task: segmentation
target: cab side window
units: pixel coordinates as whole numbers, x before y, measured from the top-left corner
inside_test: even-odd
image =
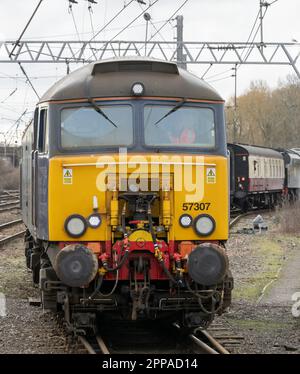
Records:
[[[40,109],[36,108],[34,113],[33,130],[33,136],[32,149],[35,150],[37,149],[37,140],[39,117],[39,110]]]
[[[37,150],[41,153],[46,153],[48,150],[48,128],[47,113],[47,109],[41,109],[39,115],[38,134]]]

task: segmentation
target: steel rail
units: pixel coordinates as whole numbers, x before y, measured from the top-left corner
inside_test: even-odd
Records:
[[[103,354],[110,354],[110,353],[106,345],[101,336],[97,335],[96,338],[98,344],[100,349]]]
[[[229,228],[231,228],[240,221],[241,218],[245,216],[245,214],[241,214],[239,215],[232,220],[231,220],[229,224]]]
[[[237,216],[230,221],[229,228],[231,228],[237,223],[244,217],[251,215],[257,214],[261,214],[266,213],[270,211],[269,209],[259,209],[255,210],[256,209],[243,213],[242,213]]]
[[[82,343],[90,355],[91,354],[96,354],[96,352],[91,345],[87,340],[86,338],[82,336],[78,336],[79,341]]]
[[[195,343],[207,352],[207,353],[212,354],[220,354],[216,350],[212,348],[201,340],[194,335],[192,334],[190,334],[189,337]]]
[[[20,209],[20,206],[11,206],[13,207],[8,207],[0,209],[0,214],[2,212],[11,211],[16,209]]]
[[[100,335],[97,335],[95,336],[98,346],[96,349],[95,349],[85,336],[80,336],[78,337],[80,341],[88,352],[90,354],[101,354],[99,353],[106,354],[110,354],[110,353],[104,341]],[[100,353],[97,352],[97,348],[99,348],[100,352]]]
[[[222,354],[230,354],[230,352],[223,347],[207,330],[202,330],[200,329],[196,331],[198,331],[202,333],[210,342],[216,349],[218,351]]]
[[[7,202],[3,203],[0,204],[0,208],[12,205],[19,204],[20,202],[20,200],[16,200],[16,201]]]
[[[13,221],[7,222],[5,223],[0,225],[0,230],[5,228],[10,227],[22,222],[22,219],[18,219]]]
[[[188,335],[188,337],[197,345],[208,353],[211,354],[220,354],[220,353],[224,354],[226,350],[227,353],[225,354],[229,354],[229,353],[225,348],[221,346],[221,344],[217,342],[219,344],[215,344],[214,345],[213,340],[215,342],[217,341],[211,337],[213,341],[210,340],[207,335],[207,337],[211,343],[212,345],[213,343],[214,347],[221,347],[223,348],[219,350],[220,352],[211,347],[203,341],[201,340],[193,334]],[[174,323],[173,326],[180,330],[180,326],[176,323]],[[194,331],[199,331],[203,332],[203,330],[197,329]]]
[[[15,199],[19,199],[19,194],[14,194],[10,195],[1,195],[0,198],[1,202],[2,200]]]
[[[3,194],[4,193],[8,195],[10,195],[19,194],[19,190],[3,190]]]
[[[2,246],[2,245],[7,243],[19,237],[20,237],[25,234],[26,230],[24,230],[22,231],[17,233],[6,237],[0,240],[0,246]]]

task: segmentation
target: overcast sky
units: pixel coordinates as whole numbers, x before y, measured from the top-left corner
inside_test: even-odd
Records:
[[[189,0],[185,6],[178,13],[184,15],[184,37],[185,41],[245,42],[248,38],[259,9],[259,0]],[[72,7],[75,25],[71,14],[68,10],[69,0],[44,0],[22,40],[46,39],[57,40],[88,40],[93,36],[92,28],[97,32],[130,0],[95,0],[99,3],[92,6],[92,14],[88,9],[88,1],[80,0]],[[0,133],[9,129],[23,112],[27,109],[28,113],[24,118],[25,122],[30,116],[36,102],[36,97],[24,78],[17,64],[9,64],[1,63],[0,68]],[[264,19],[264,42],[291,42],[295,40],[300,41],[300,0],[278,0],[269,7]],[[0,40],[16,40],[25,26],[39,0],[0,0]],[[288,74],[293,72],[290,67],[250,66],[243,65],[238,71],[238,94],[243,93],[249,86],[251,81],[265,79],[272,88],[277,86],[279,79],[284,79]],[[40,96],[58,79],[66,74],[66,67],[61,64],[23,64]],[[234,81],[230,65],[213,67],[206,76],[209,82],[227,99],[234,93]],[[138,15],[145,6],[133,1],[118,18],[98,36],[98,40],[108,40]],[[160,0],[149,10],[154,24],[157,29],[177,10],[184,0]],[[117,40],[145,40],[145,21],[141,16],[131,27],[119,35]],[[175,36],[175,21],[166,24],[159,35],[154,39],[161,40],[172,40]],[[207,66],[202,65],[190,65],[188,69],[201,77]],[[155,31],[154,27],[150,25],[149,34],[151,37]],[[72,65],[71,70],[76,69],[76,65]],[[148,5],[150,0],[144,0]],[[294,46],[300,50],[300,46]],[[23,128],[23,122],[19,129]],[[13,92],[12,96],[7,98]]]

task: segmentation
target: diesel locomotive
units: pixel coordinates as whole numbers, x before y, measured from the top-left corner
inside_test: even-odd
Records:
[[[33,121],[27,128],[23,138],[21,172],[21,202],[23,219],[27,229],[25,240],[26,264],[32,272],[33,282],[39,285],[43,308],[57,311],[63,311],[69,330],[75,333],[96,329],[98,324],[107,319],[140,320],[163,320],[189,328],[209,325],[216,313],[220,314],[230,305],[233,283],[225,247],[229,229],[229,162],[226,143],[223,100],[216,91],[202,80],[172,63],[153,59],[133,58],[105,60],[89,64],[63,78],[46,92],[37,105]]]

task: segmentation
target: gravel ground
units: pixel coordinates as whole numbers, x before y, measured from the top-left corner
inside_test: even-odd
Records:
[[[28,299],[12,299],[11,297],[7,299],[7,316],[0,318],[0,353],[13,354],[23,353],[24,354],[32,354],[36,353],[55,354],[67,353],[68,349],[65,336],[58,320],[53,313],[43,313],[40,308],[29,306]]]
[[[291,309],[293,304],[291,296],[296,291],[300,292],[300,278],[299,274],[300,264],[300,237],[279,234],[276,218],[272,213],[261,214],[270,229],[266,232],[254,234],[236,234],[236,232],[252,225],[252,220],[255,216],[245,217],[233,228],[231,237],[227,245],[231,267],[235,281],[235,288],[233,294],[233,302],[229,312],[222,317],[231,327],[236,334],[244,336],[244,341],[233,350],[234,353],[300,353],[300,318],[293,317]]]
[[[6,212],[0,213],[0,224],[1,224],[18,219],[20,218],[20,213],[18,209],[16,209],[12,211],[8,211]]]
[[[269,231],[253,235],[235,233],[240,229],[251,226],[252,217],[244,218],[233,228],[231,237],[227,245],[231,267],[235,281],[232,308],[219,319],[229,325],[234,334],[243,336],[245,340],[230,350],[234,353],[300,353],[300,318],[293,317],[291,311],[292,303],[291,294],[299,289],[300,293],[300,279],[299,275],[300,263],[300,237],[284,236],[277,232],[276,220],[272,214],[267,213],[262,215],[269,226]],[[7,315],[0,318],[0,353],[70,353],[61,323],[56,315],[43,312],[41,308],[28,305],[28,297],[38,297],[38,290],[32,286],[30,274],[25,267],[23,239],[18,239],[6,246],[0,253],[0,293],[7,295],[6,303]],[[0,224],[18,218],[16,213],[1,213],[0,218]],[[6,230],[5,235],[13,231],[19,231],[20,226]]]
[[[59,319],[55,314],[43,311],[40,307],[30,306],[28,300],[29,297],[38,298],[38,290],[32,286],[31,279],[31,274],[27,271],[25,266],[24,247],[23,239],[18,239],[0,248],[0,292],[6,296],[6,316],[1,316],[1,309],[0,312],[0,353],[58,353],[65,353],[69,351],[67,347],[65,334]],[[12,213],[1,213],[0,217],[1,224],[20,217]],[[22,224],[4,231],[3,236],[19,231],[23,229]]]

